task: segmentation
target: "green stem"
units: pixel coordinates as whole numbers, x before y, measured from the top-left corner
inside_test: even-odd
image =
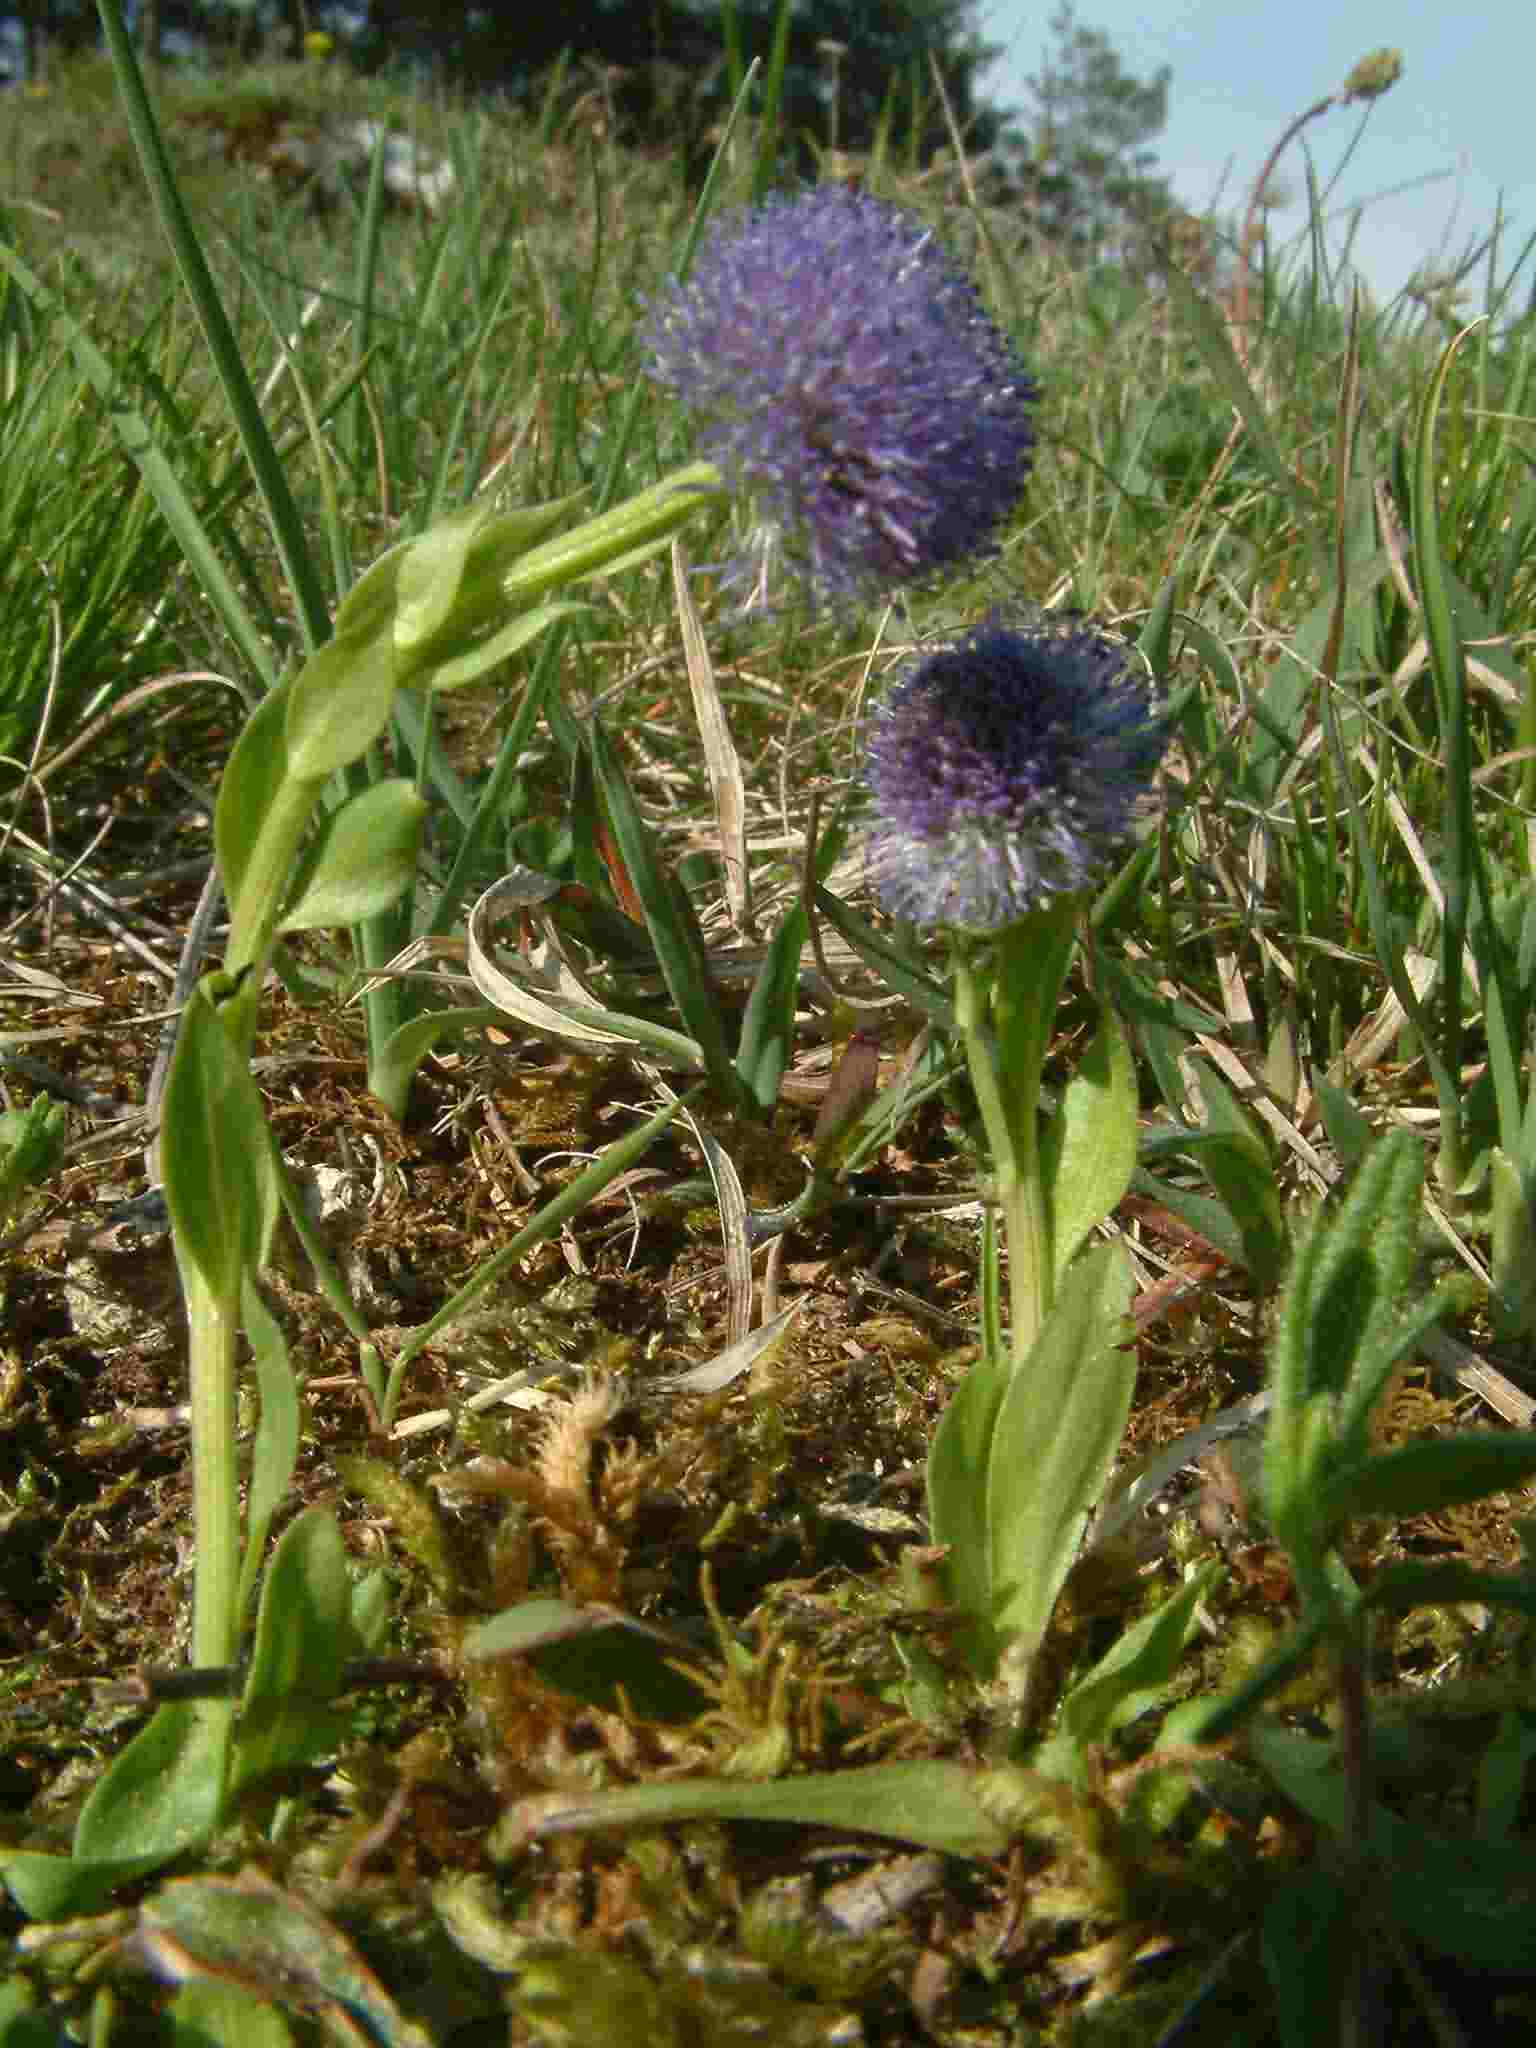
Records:
[[[1008,1249],[1011,1351],[1015,1364],[1021,1362],[1035,1342],[1054,1301],[1054,1257],[1048,1195],[1041,1178],[1037,1129],[1030,1132],[1027,1145],[1016,1156],[1017,1173],[1011,1185],[1000,1181],[999,1196]]]
[[[189,1263],[182,1268],[190,1332],[190,1430],[192,1455],[195,1558],[191,1660],[195,1667],[224,1666],[235,1662],[239,1639],[240,1521],[236,1441],[236,1339],[239,1323],[237,1303],[219,1301]]]
[[[1028,1355],[1054,1302],[1055,1264],[1051,1194],[1042,1169],[1039,1110],[1043,1072],[1061,992],[1073,951],[1078,903],[1062,898],[999,934],[994,944],[989,995],[994,1031],[988,1034],[977,1021],[978,993],[967,965],[957,970],[957,1013],[962,1013],[971,1072],[994,1153],[1000,1207],[1008,1243],[1011,1354],[1016,1365]]]
[[[189,1385],[195,1553],[191,1655],[195,1667],[226,1666],[237,1657],[241,1625],[241,1520],[236,1448],[237,1337],[241,1324],[239,1291],[228,1297],[214,1290],[197,1267],[188,1259],[181,1264],[189,1327]],[[256,1029],[262,981],[273,932],[322,785],[308,779],[287,781],[276,794],[264,818],[232,912],[226,971],[247,971],[244,985],[226,1004],[220,1019],[236,1061],[248,1061]]]

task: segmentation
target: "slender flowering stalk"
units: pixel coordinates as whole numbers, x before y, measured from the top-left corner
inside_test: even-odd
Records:
[[[1165,734],[1135,655],[1124,645],[1076,624],[1020,628],[994,616],[958,642],[924,655],[899,679],[875,720],[868,748],[868,778],[874,813],[868,848],[877,891],[888,911],[952,936],[956,1011],[992,1156],[1009,1245],[1011,1348],[1016,1362],[1028,1353],[1052,1305],[1066,1247],[1057,1244],[1050,1172],[1041,1149],[1038,1102],[1054,1014],[1070,962],[1080,902],[1129,833],[1163,751]]]
[[[730,488],[754,493],[762,518],[757,547],[766,556],[781,550],[827,595],[866,596],[986,553],[1017,501],[1032,458],[1035,386],[982,306],[974,286],[915,216],[861,191],[830,184],[714,225],[690,278],[655,302],[643,334],[656,380],[676,393],[699,424],[699,455],[718,464]]]

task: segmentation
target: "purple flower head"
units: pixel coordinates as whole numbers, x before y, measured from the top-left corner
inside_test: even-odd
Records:
[[[985,552],[1021,493],[1034,440],[1029,411],[1037,391],[984,309],[974,287],[915,217],[864,192],[828,184],[714,225],[687,280],[654,303],[642,334],[657,380],[680,398],[699,423],[701,455],[719,464],[732,488],[756,493],[766,525],[765,539],[798,557],[814,586],[835,595],[871,594]]]
[[[954,644],[922,657],[904,673],[875,717],[868,745],[867,773],[875,816],[868,849],[879,898],[888,910],[919,925],[990,931],[1016,921],[1054,897],[1087,888],[1129,833],[1138,801],[1147,794],[1167,737],[1136,655],[1121,643],[1078,625],[1011,627],[994,616]]]

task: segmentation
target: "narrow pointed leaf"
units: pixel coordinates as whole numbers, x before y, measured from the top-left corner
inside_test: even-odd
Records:
[[[1058,1297],[1028,1355],[1016,1364],[997,1414],[985,1475],[994,1620],[1000,1638],[1030,1654],[1041,1638],[1078,1549],[1087,1519],[1101,1496],[1123,1439],[1136,1375],[1136,1354],[1127,1332],[1132,1280],[1124,1247],[1112,1243],[1085,1254],[1064,1276]]]
[[[737,1096],[741,1089],[726,1041],[720,1007],[709,977],[707,958],[685,901],[658,859],[654,839],[642,819],[616,755],[601,726],[593,724],[590,741],[593,770],[621,854],[643,910],[646,924],[664,977],[687,1034],[697,1041],[709,1076]]]
[[[1396,1517],[1436,1512],[1526,1485],[1536,1474],[1536,1431],[1480,1432],[1464,1431],[1445,1438],[1408,1444],[1379,1455],[1334,1476],[1329,1487],[1325,1511],[1334,1517],[1377,1515]]]
[[[499,1007],[467,1005],[417,1016],[394,1030],[368,1069],[370,1090],[398,1122],[404,1117],[415,1071],[436,1045],[452,1037],[504,1023],[505,1012]]]
[[[612,1826],[658,1826],[699,1818],[779,1821],[889,1836],[956,1856],[991,1858],[1006,1853],[1012,1833],[984,1802],[987,1774],[954,1762],[919,1762],[878,1765],[761,1783],[700,1780],[641,1786],[579,1798],[558,1794],[527,1800],[511,1811],[492,1845],[498,1854],[513,1854],[524,1843],[553,1834]]]
[[[480,680],[515,654],[531,644],[558,622],[592,610],[591,606],[571,601],[550,600],[513,618],[495,632],[461,652],[453,653],[415,673],[413,680],[439,694]]]
[[[260,827],[291,772],[286,739],[287,706],[290,683],[274,688],[248,720],[231,753],[220,781],[215,811],[214,836],[220,875],[228,899],[238,901],[244,884],[250,857],[257,843]]]
[[[1124,1632],[1101,1659],[1068,1693],[1060,1712],[1061,1731],[1081,1754],[1162,1702],[1176,1674],[1185,1649],[1194,1632],[1197,1605],[1211,1594],[1223,1575],[1220,1564],[1204,1566],[1156,1610]]]
[[[955,1029],[954,1007],[948,992],[886,940],[866,919],[819,885],[814,891],[815,906],[845,939],[862,960],[876,972],[888,989],[906,997],[915,1007],[946,1030]]]
[[[944,1410],[930,1447],[925,1475],[932,1542],[946,1548],[945,1572],[950,1598],[971,1620],[971,1660],[980,1674],[989,1675],[995,1663],[996,1647],[992,1629],[993,1587],[986,1476],[997,1417],[1008,1381],[1009,1362],[1000,1348],[984,1354],[971,1366]]]
[[[1065,1093],[1060,1111],[1047,1127],[1042,1142],[1042,1169],[1051,1202],[1052,1249],[1058,1280],[1093,1230],[1110,1216],[1129,1188],[1137,1157],[1137,1083],[1129,1045],[1112,1010],[1104,1010],[1098,1034]]]
[[[266,1123],[259,1095],[247,1065],[233,1047],[216,994],[219,976],[199,983],[185,1009],[163,1104],[164,1127],[173,1140],[165,1145],[165,1191],[175,1233],[178,1258],[195,1266],[212,1296],[226,1302],[237,1301],[243,1273],[260,1262],[267,1221],[276,1192],[272,1182]]]

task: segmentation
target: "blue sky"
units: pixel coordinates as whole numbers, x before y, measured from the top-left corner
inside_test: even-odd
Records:
[[[1436,0],[1165,0],[1077,0],[1077,20],[1106,34],[1137,77],[1170,66],[1169,123],[1156,144],[1160,167],[1182,202],[1198,211],[1214,203],[1234,207],[1291,117],[1339,85],[1358,59],[1386,44],[1401,50],[1405,70],[1397,86],[1373,106],[1362,139],[1332,195],[1335,208],[1369,200],[1355,248],[1367,280],[1380,294],[1396,291],[1419,266],[1463,249],[1492,225],[1501,191],[1508,225],[1504,270],[1536,228],[1536,152],[1532,146],[1532,94],[1536,81],[1536,21],[1526,0],[1511,0],[1508,9]],[[982,94],[996,104],[1028,106],[1024,81],[1039,68],[1056,0],[981,0],[977,18],[984,37],[1008,51],[981,79]],[[1320,174],[1332,172],[1358,128],[1361,108],[1334,110],[1303,131]],[[1280,183],[1300,201],[1306,188],[1303,160],[1294,144],[1280,165]],[[1299,205],[1277,214],[1282,231],[1305,218]]]

